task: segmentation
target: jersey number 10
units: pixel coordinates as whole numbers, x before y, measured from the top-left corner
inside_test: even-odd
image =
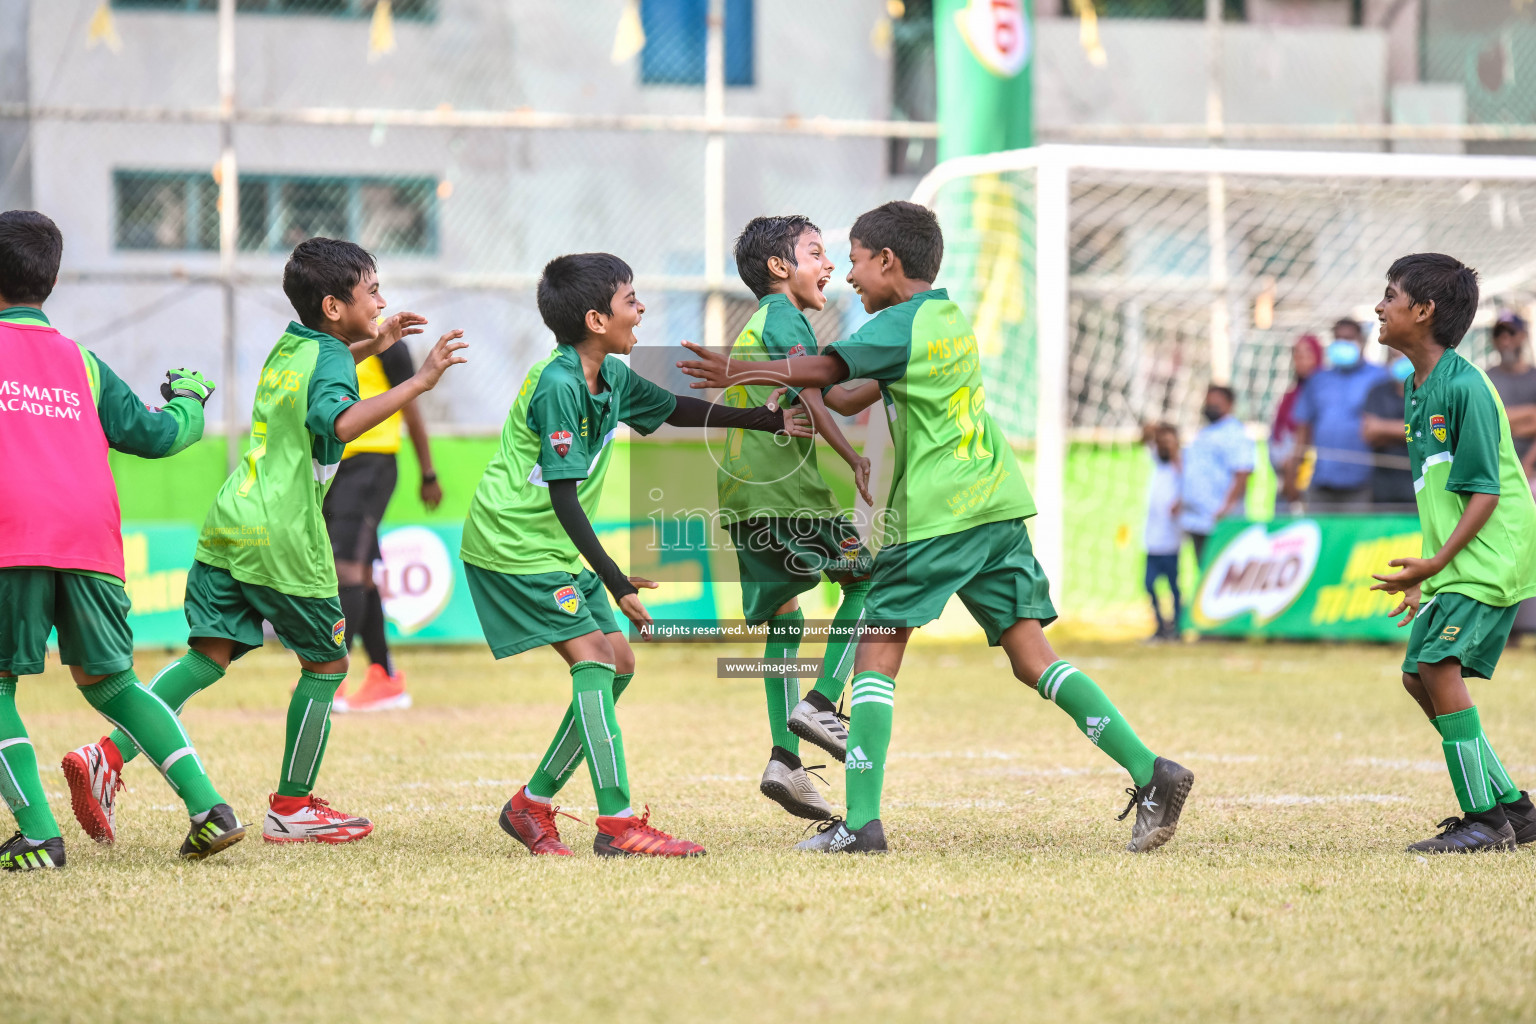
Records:
[[[948,403],[948,417],[957,421],[961,436],[953,454],[957,460],[986,459],[991,457],[991,452],[984,446],[985,420],[985,396],[983,387],[978,386],[973,393],[969,386],[961,386],[951,394]]]

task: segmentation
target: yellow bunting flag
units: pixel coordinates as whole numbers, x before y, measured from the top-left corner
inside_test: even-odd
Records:
[[[120,52],[123,43],[117,32],[108,0],[102,0],[92,17],[88,27],[87,48],[90,49],[102,43],[113,53]]]
[[[391,0],[378,0],[374,8],[370,27],[369,46],[369,60],[373,61],[395,50],[396,46],[394,31]]]
[[[625,0],[617,27],[610,57],[612,64],[617,65],[625,63],[641,52],[647,42],[637,0]]]
[[[1073,5],[1076,9],[1080,19],[1080,44],[1089,62],[1096,67],[1104,67],[1107,63],[1107,55],[1100,38],[1097,12],[1093,0],[1073,0]]]

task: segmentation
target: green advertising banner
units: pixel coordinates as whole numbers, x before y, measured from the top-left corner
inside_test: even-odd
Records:
[[[382,596],[392,642],[431,644],[479,644],[483,639],[458,553],[463,526],[457,523],[386,526],[379,537],[383,558],[375,567],[375,579]],[[182,647],[187,641],[187,628],[183,607],[186,579],[196,546],[198,528],[186,524],[127,523],[123,527],[127,587],[132,606],[129,621],[137,647]],[[695,578],[691,583],[663,583],[658,591],[646,591],[645,604],[657,619],[711,620],[718,612],[707,564],[708,552],[676,554],[674,562],[698,562],[693,571],[678,574]],[[593,525],[608,550],[627,550],[630,527],[627,523],[599,522]]]
[[[941,132],[938,143],[938,159],[1028,147],[1033,144],[1032,122],[1033,14],[1031,0],[937,0],[934,6],[937,112]]]
[[[1420,555],[1422,537],[1416,516],[1319,516],[1258,523],[1230,519],[1219,523],[1207,546],[1207,556],[1194,600],[1188,606],[1185,625],[1206,634],[1328,640],[1406,641],[1408,631],[1389,614],[1399,601],[1395,596],[1372,590],[1372,574],[1387,571],[1390,558]]]

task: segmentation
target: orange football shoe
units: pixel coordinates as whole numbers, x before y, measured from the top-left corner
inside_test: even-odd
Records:
[[[703,856],[706,852],[702,846],[684,839],[676,838],[648,825],[650,813],[647,805],[644,817],[611,817],[599,816],[596,821],[598,833],[594,841],[594,851],[597,855],[611,857],[632,856],[683,857]]]
[[[346,697],[346,710],[354,712],[364,712],[403,709],[409,709],[412,704],[412,698],[406,691],[406,680],[403,672],[397,671],[391,676],[380,664],[371,664],[364,681],[357,691]]]

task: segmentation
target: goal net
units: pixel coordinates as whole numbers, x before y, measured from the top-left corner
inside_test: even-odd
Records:
[[[1385,270],[1397,256],[1424,251],[1449,252],[1480,271],[1482,307],[1461,352],[1481,363],[1488,353],[1488,333],[1498,308],[1527,309],[1536,297],[1536,160],[1504,157],[1120,147],[1045,146],[945,162],[921,181],[913,199],[935,209],[946,229],[946,253],[940,281],[972,317],[987,377],[987,406],[1019,449],[1040,510],[1030,529],[1065,621],[1092,632],[1129,636],[1152,627],[1142,583],[1149,456],[1140,440],[1143,423],[1172,422],[1187,445],[1201,424],[1200,409],[1209,382],[1229,383],[1258,448],[1247,513],[1262,520],[1273,514],[1275,486],[1265,443],[1276,405],[1292,381],[1291,348],[1308,332],[1326,340],[1335,320],[1354,319],[1367,331],[1367,358],[1381,361],[1372,309],[1383,292]],[[1193,597],[1194,565],[1185,551],[1185,600]]]

